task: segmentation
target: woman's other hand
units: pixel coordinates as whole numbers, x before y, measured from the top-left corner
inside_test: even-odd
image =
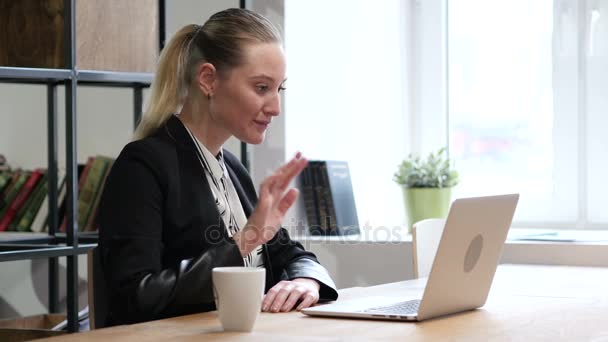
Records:
[[[295,308],[299,311],[304,308],[308,307],[318,302],[320,285],[316,280],[305,278],[297,278],[290,281],[281,281],[271,288],[265,296],[262,305],[262,311],[269,312],[289,312]]]
[[[291,207],[297,198],[299,193],[297,189],[293,188],[286,190],[290,183],[307,165],[307,161],[299,152],[289,162],[281,167],[263,181],[260,187],[259,199],[257,205],[250,216],[248,221],[244,228],[233,237],[243,256],[247,255],[258,246],[267,242],[274,237],[278,230],[287,210]]]

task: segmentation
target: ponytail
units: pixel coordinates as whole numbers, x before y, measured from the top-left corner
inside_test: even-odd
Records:
[[[199,26],[195,25],[187,25],[182,28],[172,37],[167,46],[165,46],[160,55],[158,66],[152,85],[150,99],[144,114],[134,133],[134,140],[142,139],[150,135],[166,122],[183,104],[188,91],[188,85],[186,81],[190,78],[188,74],[190,55],[190,42],[195,34]]]

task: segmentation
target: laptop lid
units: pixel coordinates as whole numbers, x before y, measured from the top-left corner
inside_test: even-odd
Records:
[[[495,272],[501,256],[509,228],[511,224],[519,197],[518,194],[502,195],[457,199],[452,203],[433,263],[418,312],[418,321],[446,314],[468,310],[480,307],[485,304]]]

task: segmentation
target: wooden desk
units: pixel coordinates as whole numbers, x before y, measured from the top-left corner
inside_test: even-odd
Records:
[[[275,341],[300,340],[304,341],[379,340],[449,340],[484,341],[492,340],[551,341],[561,340],[568,341],[608,341],[608,268],[594,268],[550,266],[501,265],[498,269],[488,301],[481,309],[416,323],[346,319],[316,318],[308,317],[298,312],[275,314],[261,313],[252,333],[223,333],[215,312],[184,316],[127,326],[122,326],[53,338],[47,341],[108,341],[131,340],[140,342],[151,341],[230,341],[234,340]],[[382,294],[395,295],[402,294],[406,281],[364,288],[353,288],[340,290],[340,300]],[[425,281],[413,280],[416,285],[421,289]]]

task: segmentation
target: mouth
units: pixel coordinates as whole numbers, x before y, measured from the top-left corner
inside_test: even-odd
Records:
[[[270,123],[270,121],[256,120],[252,121],[259,127],[264,129],[268,127]]]

